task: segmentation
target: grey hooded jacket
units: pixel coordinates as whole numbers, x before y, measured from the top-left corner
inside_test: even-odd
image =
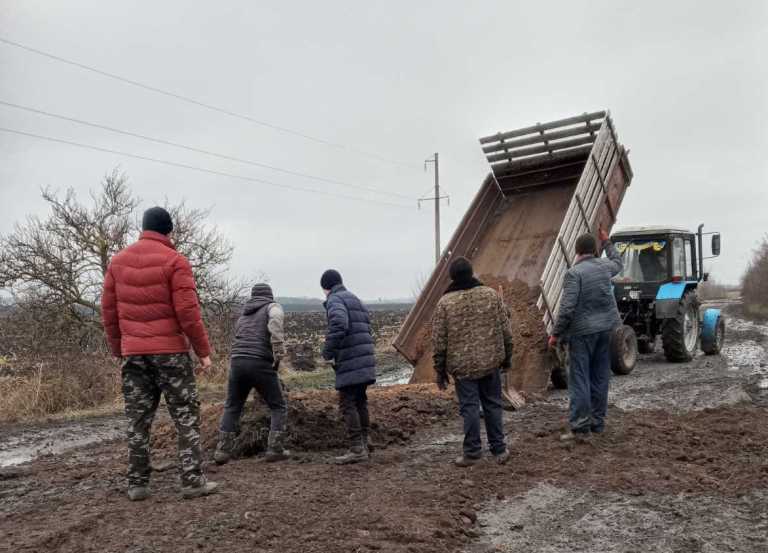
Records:
[[[563,293],[557,318],[552,335],[560,338],[585,335],[611,330],[621,323],[612,287],[611,279],[621,271],[623,266],[620,255],[611,242],[607,241],[603,245],[608,259],[587,256],[579,261],[567,271],[564,281]]]

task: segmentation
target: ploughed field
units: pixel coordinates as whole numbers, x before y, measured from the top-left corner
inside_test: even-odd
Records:
[[[223,467],[208,466],[209,477],[223,483],[222,493],[190,502],[179,499],[174,430],[165,420],[154,425],[152,498],[142,503],[129,503],[124,495],[125,443],[120,439],[41,458],[0,471],[0,551],[234,551],[314,552],[347,551],[441,552],[540,551],[723,551],[760,552],[768,550],[768,418],[767,328],[733,317],[723,356],[699,356],[687,364],[668,364],[660,353],[644,356],[633,374],[612,380],[607,434],[587,444],[565,447],[558,440],[566,415],[566,396],[554,391],[520,411],[504,416],[512,457],[503,468],[486,459],[471,469],[456,468],[449,462],[461,451],[461,424],[453,395],[428,384],[374,388],[370,392],[376,449],[369,463],[340,467],[328,461],[344,447],[344,437],[333,390],[291,391],[289,419],[293,459],[277,465],[261,461],[266,416],[260,404],[249,406],[241,442],[241,458]],[[210,459],[221,405],[213,402],[203,408],[203,444]]]

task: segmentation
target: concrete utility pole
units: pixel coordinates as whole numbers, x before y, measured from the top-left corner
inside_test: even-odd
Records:
[[[439,154],[435,153],[433,158],[425,159],[425,170],[428,163],[434,163],[434,172],[435,178],[434,193],[434,197],[430,198],[419,198],[419,206],[422,201],[434,201],[435,213],[435,260],[436,264],[440,262],[441,250],[440,225],[440,199],[449,199],[449,196],[440,196],[439,171]]]

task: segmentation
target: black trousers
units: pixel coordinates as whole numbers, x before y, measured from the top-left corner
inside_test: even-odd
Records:
[[[277,372],[270,364],[256,359],[235,357],[231,361],[228,382],[227,396],[220,428],[221,432],[238,432],[243,409],[251,390],[255,389],[268,406],[271,412],[270,431],[281,431],[285,429],[287,414],[287,406]]]
[[[369,418],[367,391],[368,383],[343,387],[338,389],[339,395],[339,408],[346,425],[350,445],[355,446],[360,444],[363,433],[368,433],[370,423]]]

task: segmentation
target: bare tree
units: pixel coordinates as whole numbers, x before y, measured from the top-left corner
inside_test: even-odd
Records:
[[[28,217],[25,222],[16,224],[12,232],[0,238],[0,288],[6,288],[14,295],[16,304],[30,310],[29,320],[37,324],[49,322],[46,328],[63,336],[62,329],[74,330],[79,343],[90,342],[95,330],[100,337],[99,303],[104,276],[112,256],[127,245],[138,233],[138,213],[139,199],[131,193],[126,176],[116,169],[105,177],[98,192],[90,192],[90,202],[81,202],[71,188],[62,195],[49,189],[42,190],[42,196],[52,210],[47,218]],[[178,250],[190,260],[198,285],[201,302],[207,311],[213,309],[222,313],[236,302],[244,284],[227,278],[226,270],[234,249],[216,228],[206,223],[210,211],[190,208],[183,203],[167,206],[174,220],[173,240]]]

